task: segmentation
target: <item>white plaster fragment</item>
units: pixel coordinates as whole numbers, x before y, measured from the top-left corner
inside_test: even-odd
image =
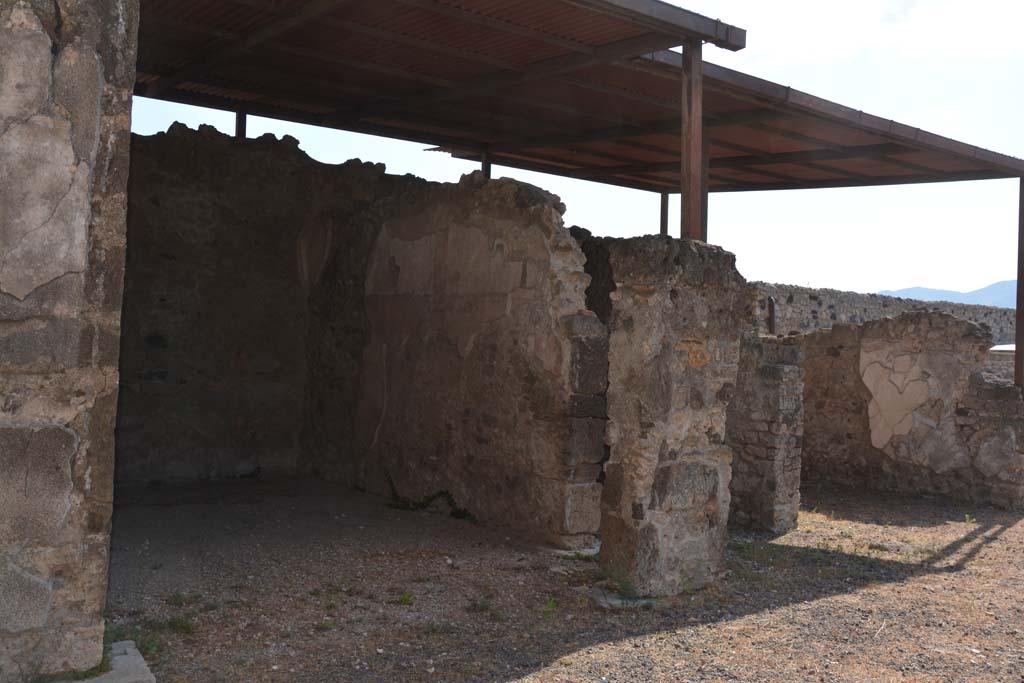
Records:
[[[23,123],[13,125],[0,139],[0,177],[8,181],[0,184],[0,290],[23,299],[36,288],[69,272],[81,272],[86,266],[88,229],[90,215],[89,192],[90,176],[87,165],[76,163],[71,141],[70,124],[65,120],[37,114]]]

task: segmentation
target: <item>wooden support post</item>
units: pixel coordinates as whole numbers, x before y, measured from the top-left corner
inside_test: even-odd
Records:
[[[702,44],[700,40],[690,40],[685,44],[683,53],[681,119],[681,189],[682,199],[681,222],[681,238],[701,239],[703,231],[701,170],[703,157],[702,152],[702,119],[703,115],[702,98]]]
[[[245,112],[238,111],[236,112],[235,125],[235,138],[240,139],[246,139],[246,132],[247,116]]]
[[[706,145],[702,138],[702,155],[701,178],[701,217],[702,223],[701,228],[701,240],[708,243],[708,182],[710,166],[710,145]]]
[[[661,193],[660,198],[661,198],[660,207],[660,235],[668,235],[669,211],[669,193]]]
[[[1018,261],[1017,268],[1016,321],[1015,332],[1015,384],[1019,387],[1024,386],[1024,177],[1021,177],[1018,200],[1019,206],[1017,257]]]
[[[481,154],[481,170],[485,178],[489,180],[492,176],[491,163],[489,155],[487,151],[483,151]]]

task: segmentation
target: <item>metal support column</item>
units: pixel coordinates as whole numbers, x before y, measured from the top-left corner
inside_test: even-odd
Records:
[[[661,193],[660,198],[661,198],[660,207],[660,235],[668,235],[669,211],[669,193]]]
[[[703,242],[708,242],[708,184],[710,157],[710,145],[704,145],[702,139],[702,145],[701,186],[701,238]]]
[[[702,169],[703,163],[702,140],[703,136],[702,125],[703,112],[702,101],[702,44],[700,40],[691,40],[685,44],[683,54],[681,117],[681,190],[682,196],[681,219],[681,238],[702,239],[704,222],[702,211],[706,186],[702,186]]]
[[[240,139],[246,138],[246,132],[247,116],[245,112],[237,111],[235,119],[235,138]]]
[[[1018,222],[1017,267],[1016,323],[1015,328],[1015,370],[1014,374],[1015,384],[1019,387],[1024,386],[1024,177],[1021,177],[1018,200],[1019,208]]]
[[[487,151],[483,151],[481,154],[481,170],[483,174],[486,179],[491,179],[492,175],[491,166],[489,155]]]

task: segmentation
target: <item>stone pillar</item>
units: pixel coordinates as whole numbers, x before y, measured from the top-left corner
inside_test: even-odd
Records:
[[[125,231],[125,195],[138,11],[136,0],[0,0],[0,682],[25,681],[36,675],[92,667],[101,659],[114,457],[113,434],[118,388],[117,371]]]
[[[734,453],[731,487],[731,519],[734,524],[781,534],[796,527],[800,496],[800,476],[803,421],[803,349],[795,338],[755,337],[751,335],[744,338],[741,350],[736,395],[728,411],[728,442]]]
[[[600,525],[600,504],[604,463],[607,459],[608,449],[605,443],[607,419],[606,393],[608,382],[608,337],[606,328],[596,315],[588,310],[568,317],[568,329],[572,345],[570,377],[573,391],[570,397],[569,426],[570,432],[566,478],[565,513],[561,544],[566,547],[584,547],[595,542]]]
[[[729,486],[732,452],[725,442],[726,410],[735,389],[741,332],[749,327],[750,291],[736,269],[734,255],[704,243],[653,236],[626,240],[604,240],[614,282],[609,330],[608,442],[611,448],[602,499],[600,564],[610,576],[630,581],[642,595],[665,595],[695,589],[715,580],[722,572],[729,505]]]

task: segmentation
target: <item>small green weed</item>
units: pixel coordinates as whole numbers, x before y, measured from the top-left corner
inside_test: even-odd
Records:
[[[413,604],[413,597],[411,593],[407,592],[403,592],[398,599],[398,604],[407,606]]]
[[[193,634],[196,630],[196,626],[189,615],[177,615],[162,621],[150,621],[147,625],[154,630],[185,635]]]
[[[199,593],[185,594],[178,592],[166,598],[166,604],[177,607],[182,607],[198,603],[202,600],[202,596]]]
[[[576,550],[570,558],[577,561],[590,562],[598,562],[598,555],[595,553],[583,553]]]
[[[330,617],[325,617],[323,620],[313,625],[314,630],[321,632],[325,632],[333,629],[337,627],[337,623],[336,620]]]
[[[639,592],[635,585],[630,580],[623,577],[613,578],[617,591],[621,597],[632,600],[639,598]]]
[[[551,616],[555,611],[558,607],[558,603],[554,597],[548,597],[546,601],[544,606],[543,611],[544,616]]]

